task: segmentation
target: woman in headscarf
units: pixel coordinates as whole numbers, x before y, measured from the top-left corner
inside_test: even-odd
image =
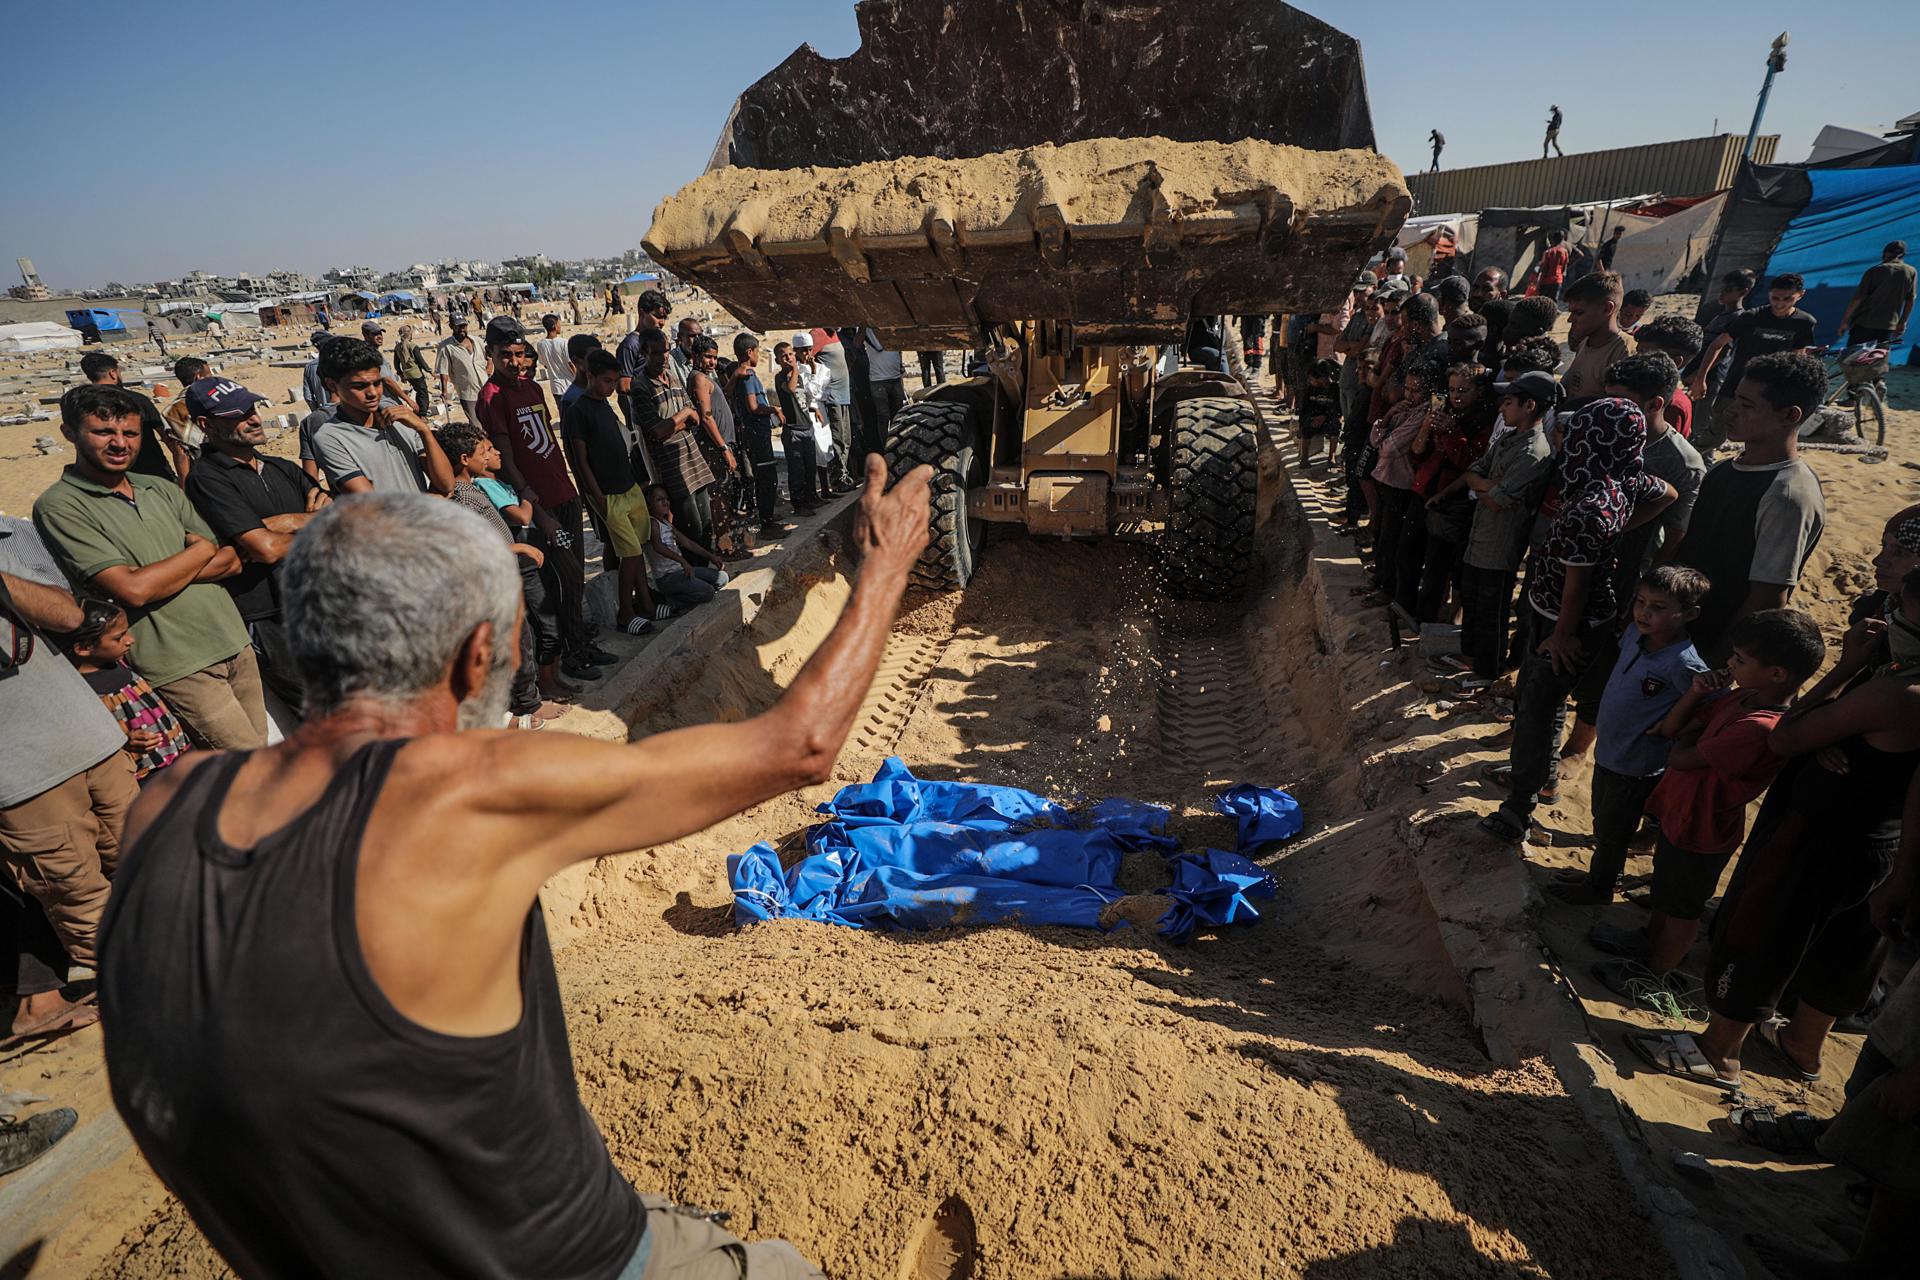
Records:
[[[1567,700],[1595,649],[1589,639],[1597,629],[1615,625],[1619,611],[1613,569],[1624,532],[1654,518],[1678,496],[1671,485],[1645,472],[1642,462],[1647,427],[1641,410],[1628,400],[1605,397],[1560,420],[1565,437],[1557,463],[1561,502],[1544,541],[1529,552],[1529,585],[1520,617],[1527,636],[1516,686],[1514,733],[1507,770],[1492,769],[1487,776],[1510,787],[1499,809],[1482,821],[1481,829],[1507,842],[1523,841],[1535,804],[1557,798],[1558,747],[1564,736]]]

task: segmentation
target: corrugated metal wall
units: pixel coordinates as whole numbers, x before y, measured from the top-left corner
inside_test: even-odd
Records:
[[[1407,175],[1407,184],[1415,200],[1415,214],[1471,213],[1491,208],[1523,208],[1619,199],[1645,194],[1696,195],[1731,187],[1738,170],[1744,135],[1723,135],[1510,163]],[[1778,134],[1758,136],[1753,157],[1756,163],[1771,163],[1779,142]]]

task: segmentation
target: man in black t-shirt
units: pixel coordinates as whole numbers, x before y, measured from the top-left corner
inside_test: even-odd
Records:
[[[1776,276],[1769,284],[1769,306],[1750,309],[1733,317],[1704,353],[1699,369],[1694,373],[1688,392],[1698,405],[1705,397],[1708,381],[1721,355],[1731,348],[1730,365],[1721,391],[1706,414],[1695,414],[1693,443],[1704,458],[1725,439],[1734,395],[1746,364],[1760,355],[1799,351],[1814,345],[1818,321],[1797,305],[1806,292],[1803,277],[1794,272]]]
[[[329,499],[316,481],[294,462],[258,452],[267,439],[257,406],[267,399],[225,378],[206,377],[192,383],[182,397],[193,422],[206,434],[203,453],[184,481],[186,494],[222,544],[234,547],[244,567],[220,583],[229,591],[244,623],[259,664],[262,681],[296,717],[301,714],[305,694],[283,630],[277,581],[278,565],[290,549],[294,536]]]
[[[611,405],[623,376],[622,362],[613,354],[598,349],[586,355],[584,392],[569,403],[561,418],[561,433],[585,467],[577,468],[576,480],[602,521],[618,561],[617,627],[628,635],[643,635],[664,611],[656,610],[648,585],[644,552],[650,537],[651,520],[635,463],[635,448]]]

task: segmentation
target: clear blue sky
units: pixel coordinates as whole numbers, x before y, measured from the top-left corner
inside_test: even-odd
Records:
[[[658,199],[701,170],[734,95],[804,41],[835,57],[857,44],[851,0],[737,0],[729,5],[648,1],[557,9],[524,3],[338,0],[322,5],[196,0],[181,4],[104,0],[79,10],[67,5],[9,6],[8,102],[18,123],[1,138],[0,266],[29,255],[55,288],[173,277],[195,268],[232,271],[366,264],[385,269],[453,256],[494,259],[540,250],[557,257],[612,254],[637,245]],[[1562,145],[1570,152],[1704,135],[1745,131],[1772,36],[1790,29],[1789,69],[1777,81],[1765,128],[1784,134],[1781,157],[1800,160],[1824,122],[1883,127],[1920,106],[1913,70],[1920,38],[1852,11],[1774,0],[1684,5],[1646,0],[1575,6],[1496,0],[1459,7],[1397,0],[1307,0],[1302,6],[1361,39],[1380,148],[1406,168],[1425,168],[1427,130],[1437,125],[1449,139],[1449,166],[1532,156],[1550,101],[1567,113]],[[719,14],[736,16],[723,43],[713,24]]]

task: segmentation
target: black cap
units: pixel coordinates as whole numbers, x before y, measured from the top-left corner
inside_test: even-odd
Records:
[[[524,341],[526,337],[526,332],[520,321],[510,315],[496,317],[489,321],[485,334],[485,345],[491,347]]]
[[[1497,395],[1502,396],[1511,394],[1532,400],[1542,405],[1550,407],[1556,404],[1560,396],[1560,386],[1551,374],[1538,370],[1531,370],[1509,381],[1495,382],[1492,387]]]

